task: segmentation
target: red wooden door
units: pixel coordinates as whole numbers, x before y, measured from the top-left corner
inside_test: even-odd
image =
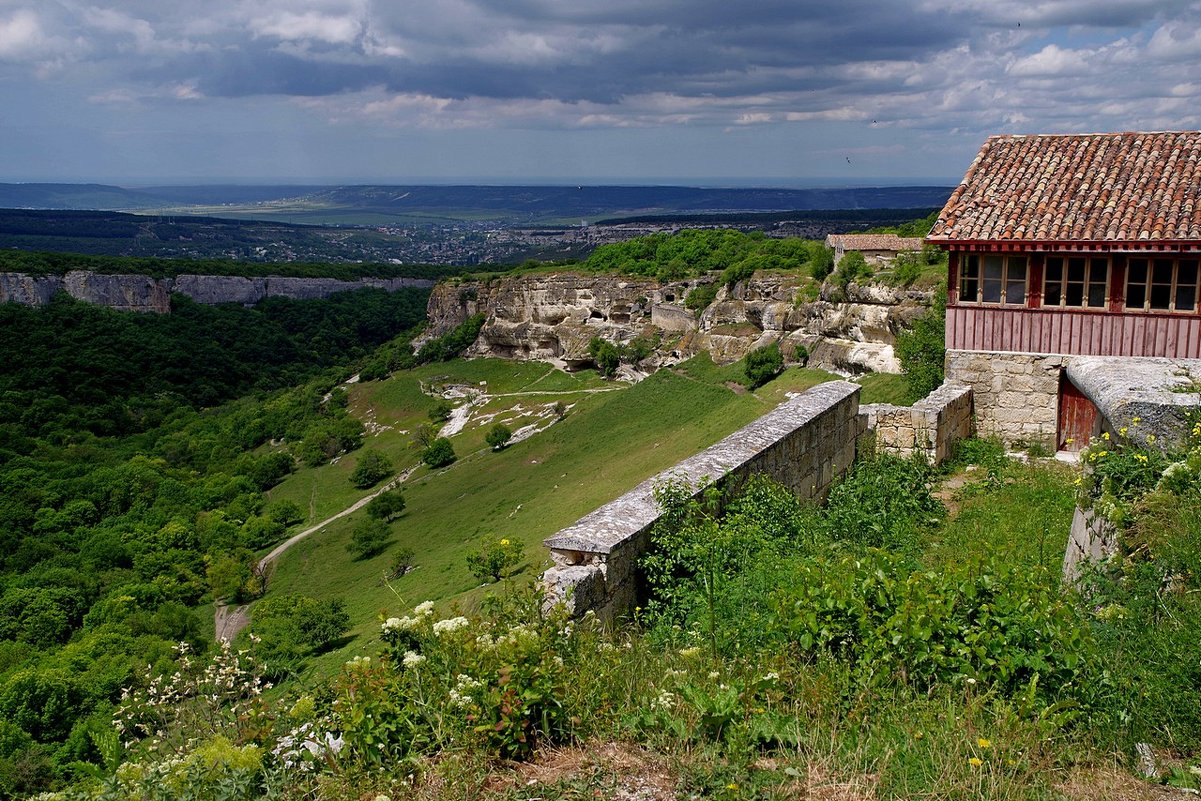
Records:
[[[1058,450],[1078,451],[1087,446],[1097,423],[1098,411],[1095,405],[1062,372],[1060,376],[1057,445]]]

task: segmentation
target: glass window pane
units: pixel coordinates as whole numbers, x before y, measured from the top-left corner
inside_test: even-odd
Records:
[[[1156,310],[1166,310],[1170,308],[1171,294],[1171,286],[1163,284],[1154,283],[1151,287],[1150,294],[1150,308]]]
[[[1152,282],[1156,284],[1171,284],[1173,272],[1173,261],[1165,259],[1157,259],[1153,262],[1152,277]]]
[[[1045,277],[1048,282],[1057,282],[1061,279],[1062,273],[1062,259],[1057,257],[1046,259],[1045,270]]]
[[[1062,293],[1058,282],[1054,283],[1049,283],[1045,286],[1043,304],[1045,306],[1056,306],[1061,305]]]
[[[998,255],[986,255],[983,259],[983,275],[986,280],[1001,280],[1003,271],[1004,262],[1002,257]]]
[[[1177,268],[1177,283],[1174,308],[1178,311],[1195,311],[1196,302],[1198,271],[1198,263],[1193,260],[1181,260]]]
[[[1069,283],[1066,290],[1066,296],[1065,305],[1069,306],[1078,307],[1083,305],[1084,283]]]
[[[1146,291],[1145,284],[1132,282],[1128,285],[1125,306],[1126,310],[1144,310],[1146,299]]]
[[[1085,260],[1082,256],[1078,258],[1072,258],[1068,260],[1068,280],[1071,281],[1083,282],[1085,275]]]
[[[1105,306],[1106,291],[1106,287],[1104,283],[1089,283],[1088,306],[1101,308]]]
[[[961,282],[960,287],[959,297],[961,301],[973,302],[977,302],[978,281],[973,278],[969,279],[965,279]]]
[[[990,280],[986,278],[983,282],[981,296],[981,301],[987,303],[999,303],[1001,295],[1001,282],[999,279],[995,280]]]

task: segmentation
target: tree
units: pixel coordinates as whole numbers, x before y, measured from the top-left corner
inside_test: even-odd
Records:
[[[940,385],[944,380],[945,344],[945,316],[946,288],[941,286],[936,293],[932,307],[915,320],[912,329],[897,335],[896,354],[901,364],[910,402],[922,399]]]
[[[393,489],[378,495],[369,502],[366,508],[367,513],[370,517],[387,522],[391,522],[403,512],[406,506],[406,501],[399,489]]]
[[[435,428],[427,423],[422,423],[414,430],[411,443],[412,448],[421,450],[428,449],[437,437],[437,432]]]
[[[401,548],[394,552],[387,574],[388,579],[395,579],[403,576],[413,569],[413,561],[415,554],[414,550],[410,548]]]
[[[564,419],[567,413],[567,406],[561,401],[556,401],[552,408],[555,418],[560,421]]]
[[[437,423],[441,423],[447,421],[453,412],[453,408],[449,402],[440,399],[428,410],[428,416],[431,421]]]
[[[773,378],[783,370],[783,357],[777,342],[769,345],[752,350],[746,357],[744,371],[752,389],[757,388]]]
[[[512,431],[502,423],[495,423],[488,432],[485,438],[487,444],[495,451],[501,450],[508,444],[512,437]]]
[[[251,630],[259,639],[254,649],[271,677],[280,677],[297,672],[305,655],[325,650],[349,629],[350,618],[341,599],[332,599],[323,601],[297,594],[290,594],[262,600],[253,610]]]
[[[391,530],[389,525],[382,520],[369,517],[359,522],[352,531],[351,538],[345,549],[353,554],[356,559],[365,559],[376,555],[382,551],[391,537]]]
[[[873,273],[862,253],[858,251],[848,251],[839,262],[834,277],[837,284],[844,289],[853,281],[861,277],[868,277]]]
[[[389,476],[395,471],[389,459],[380,452],[373,450],[366,450],[360,457],[356,466],[349,479],[353,486],[359,489],[367,489]]]
[[[614,376],[620,363],[620,353],[614,344],[599,337],[595,337],[590,341],[588,352],[593,359],[601,375],[607,378]]]
[[[434,440],[422,455],[422,461],[430,467],[436,469],[450,465],[457,459],[450,440],[440,437]]]
[[[261,595],[264,588],[263,578],[257,562],[249,551],[237,550],[206,559],[208,564],[206,573],[209,587],[214,600],[229,600],[237,603],[241,603]]]

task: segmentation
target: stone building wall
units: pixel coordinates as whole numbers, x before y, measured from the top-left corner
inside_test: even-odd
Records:
[[[821,384],[792,399],[708,449],[647,480],[613,502],[605,505],[545,541],[551,551],[553,566],[542,576],[548,603],[565,602],[575,615],[591,610],[608,620],[630,608],[637,596],[636,563],[649,544],[650,531],[662,512],[654,498],[655,488],[668,481],[685,481],[699,493],[716,482],[731,490],[755,474],[765,473],[803,497],[822,497],[837,476],[842,475],[853,463],[858,439],[864,430],[865,418],[859,414],[859,386],[848,382],[838,381]]]
[[[1022,353],[947,350],[945,373],[947,382],[970,387],[972,391],[977,434],[985,437],[994,436],[1011,446],[1040,445],[1051,450],[1055,449],[1060,375],[1062,369],[1072,357],[1060,355],[1046,355]]]
[[[873,404],[861,406],[861,412],[866,416],[868,429],[874,431],[876,447],[903,457],[908,457],[915,453],[922,453],[930,463],[940,464],[951,456],[956,442],[972,435],[972,389],[966,386],[945,383],[926,397],[909,408],[888,404]]]

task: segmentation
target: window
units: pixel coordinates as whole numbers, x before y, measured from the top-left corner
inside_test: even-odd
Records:
[[[1126,298],[1126,309],[1132,311],[1162,311],[1193,312],[1197,310],[1199,266],[1197,258],[1132,258],[1128,260]]]
[[[1050,256],[1046,258],[1043,307],[1105,308],[1109,273],[1109,259],[1105,257],[1067,256]]]
[[[963,259],[960,266],[959,299],[964,302],[1015,305],[1024,305],[1026,301],[1027,273],[1027,258],[1023,256],[1008,256],[997,254],[967,254]]]

